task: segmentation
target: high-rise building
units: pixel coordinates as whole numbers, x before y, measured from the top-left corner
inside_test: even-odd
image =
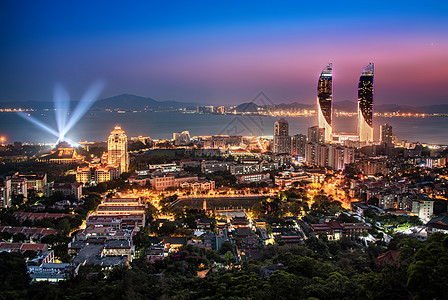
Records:
[[[304,157],[305,155],[305,151],[307,140],[307,136],[302,134],[297,134],[291,137],[291,153],[292,155],[296,155]]]
[[[289,125],[287,121],[283,118],[282,118],[275,122],[274,135],[280,136],[284,136],[289,135]]]
[[[381,143],[386,145],[386,147],[393,147],[393,139],[392,126],[388,125],[389,124],[385,124],[380,126],[380,139]]]
[[[317,164],[318,162],[318,144],[314,142],[309,142],[306,144],[305,153],[305,161],[310,164]]]
[[[331,142],[332,130],[332,114],[333,110],[332,91],[332,63],[330,63],[322,72],[318,80],[317,95],[318,124],[319,128],[325,128],[325,134],[324,138],[325,142]]]
[[[354,149],[352,148],[337,145],[333,145],[329,147],[328,162],[328,166],[336,170],[342,170],[344,169],[346,164],[349,164],[354,162]]]
[[[359,79],[358,90],[358,132],[360,141],[365,142],[373,142],[373,115],[374,81],[374,63],[370,63],[363,71]]]
[[[109,136],[108,141],[108,164],[112,165],[115,164],[120,164],[121,173],[128,172],[129,162],[127,143],[127,137],[125,134],[124,130],[122,130],[120,126],[116,126]]]
[[[275,122],[274,129],[274,153],[290,153],[291,149],[291,138],[289,135],[289,125],[287,121],[283,118]]]
[[[309,142],[320,143],[324,143],[325,139],[325,128],[321,128],[318,126],[313,126],[308,128],[308,140]]]

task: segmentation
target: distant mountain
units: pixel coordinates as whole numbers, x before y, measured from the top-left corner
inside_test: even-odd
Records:
[[[273,108],[278,109],[304,109],[311,110],[316,109],[316,105],[314,104],[306,104],[295,102],[287,104],[284,103],[273,105]]]
[[[248,103],[243,103],[234,108],[234,112],[235,111],[239,113],[248,112],[257,112],[259,107],[257,104],[250,102]]]
[[[424,113],[448,113],[448,104],[443,104],[439,105],[435,105],[418,107],[418,109],[422,111]]]
[[[91,108],[91,110],[102,110],[106,109],[134,111],[135,110],[140,111],[145,110],[165,110],[187,108],[195,108],[201,104],[194,103],[181,102],[173,101],[157,101],[151,98],[147,98],[139,96],[126,94],[116,96],[96,101]],[[33,109],[37,110],[50,109],[54,109],[54,103],[46,101],[45,102],[35,101],[26,101],[24,102],[0,102],[0,109],[10,108],[13,109]],[[70,106],[72,110],[77,105],[73,101]]]
[[[194,109],[198,106],[203,106],[203,104],[189,102],[167,101],[158,101],[149,97],[143,97],[130,94],[124,94],[99,100],[94,103],[91,110],[104,110],[106,109],[132,111],[155,110],[167,110],[187,108],[188,109]],[[382,104],[380,105],[375,105],[375,111],[380,113],[387,112],[418,113],[448,113],[448,104],[415,107],[411,106],[392,104]],[[299,109],[316,110],[316,104],[306,104],[295,102],[287,104],[283,103],[270,106],[260,106],[252,102],[247,103],[242,103],[233,109],[237,112],[257,112],[260,107],[286,110],[293,109]],[[49,101],[35,101],[11,102],[0,102],[0,109],[10,108],[13,109],[33,109],[37,110],[50,109],[54,109],[54,103]],[[340,101],[334,103],[334,109],[338,111],[353,112],[357,112],[357,103],[352,101]],[[73,101],[70,106],[72,109],[77,105]]]
[[[158,101],[148,97],[147,98],[139,96],[128,94],[124,94],[116,96],[99,100],[92,105],[92,109],[101,110],[107,109],[118,110],[136,111],[149,110],[165,110],[170,109],[191,108],[195,108],[201,104],[193,103],[182,102],[172,101]]]

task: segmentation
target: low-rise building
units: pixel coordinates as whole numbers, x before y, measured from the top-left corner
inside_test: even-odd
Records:
[[[201,164],[201,172],[208,174],[206,173],[222,172],[227,171],[230,167],[230,166],[234,164],[233,162],[219,161],[215,160],[212,160],[208,161],[202,161]]]
[[[44,237],[48,235],[56,235],[60,232],[59,231],[55,229],[46,228],[28,227],[18,227],[4,226],[0,226],[0,233],[8,233],[12,235],[20,234],[24,234],[27,239],[39,240]]]
[[[448,234],[448,216],[442,216],[440,217],[432,218],[426,225],[426,230],[428,234],[431,234],[437,232],[441,232],[445,234]]]
[[[76,149],[72,147],[66,142],[61,142],[48,154],[43,155],[36,160],[39,162],[53,163],[62,164],[77,163],[81,163],[83,158],[80,154],[77,153]]]
[[[371,227],[366,224],[362,223],[341,223],[337,221],[331,221],[333,222],[314,224],[310,224],[311,230],[317,235],[325,234],[329,240],[338,240],[343,237],[353,238],[362,235],[366,231],[371,228]]]
[[[183,183],[188,182],[194,182],[198,181],[198,177],[195,175],[189,174],[185,172],[179,172],[177,173],[166,173],[168,174],[160,173],[154,173],[151,177],[150,182],[152,189],[159,190],[163,190],[167,188],[174,187],[180,187]]]
[[[49,197],[53,195],[54,193],[59,192],[67,196],[73,195],[77,200],[80,200],[82,196],[82,186],[79,182],[71,183],[56,183],[52,182],[44,186],[44,193],[45,197]]]
[[[25,243],[16,243],[0,242],[0,252],[14,252],[23,253],[27,251],[32,251],[37,253],[48,251],[48,245],[46,244]]]
[[[215,188],[215,182],[210,180],[202,179],[198,179],[197,181],[191,182],[185,182],[180,185],[183,188],[190,188],[194,190],[214,190]]]
[[[253,173],[236,175],[238,183],[242,184],[242,183],[261,182],[270,180],[270,175],[267,173],[263,173],[259,172],[257,173]]]

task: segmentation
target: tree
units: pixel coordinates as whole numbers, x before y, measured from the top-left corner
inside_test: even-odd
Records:
[[[25,260],[23,256],[17,253],[0,252],[0,291],[23,290],[27,288],[29,281],[29,277],[27,271]]]
[[[223,243],[221,247],[220,252],[220,253],[224,254],[228,252],[232,252],[233,254],[234,245],[230,242],[226,241],[224,242]]]
[[[15,194],[15,192],[12,196],[11,203],[14,206],[19,206],[23,204],[24,204],[24,195],[20,194]]]
[[[22,242],[27,241],[27,236],[26,238],[25,234],[21,233],[19,233],[15,234],[12,238],[13,242]]]
[[[68,219],[67,218],[63,218],[59,220],[56,225],[56,229],[58,229],[67,234],[70,232],[70,223]]]
[[[235,261],[235,257],[231,251],[227,251],[225,254],[223,260],[224,258],[224,263],[227,265],[229,265]]]
[[[417,252],[414,257],[414,261],[409,265],[408,272],[408,280],[407,285],[412,291],[422,299],[445,299],[448,294],[448,236],[441,233],[435,233],[430,236],[428,244]]]
[[[159,214],[159,210],[153,205],[149,203],[147,204],[147,208],[145,209],[146,219],[149,223],[150,222],[156,219],[157,215]]]

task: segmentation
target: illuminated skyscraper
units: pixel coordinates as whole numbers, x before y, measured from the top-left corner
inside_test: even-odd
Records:
[[[383,124],[385,125],[380,125],[380,140],[382,144],[386,145],[386,147],[393,147],[393,137],[392,126],[391,126],[387,124]]]
[[[281,119],[275,122],[274,133],[274,153],[290,153],[291,147],[291,138],[289,135],[289,126],[288,122],[284,119]]]
[[[325,142],[330,142],[332,134],[332,113],[333,107],[332,100],[332,63],[330,63],[322,72],[319,78],[317,92],[318,121],[318,126],[325,129]]]
[[[108,164],[120,164],[121,173],[128,171],[129,161],[127,147],[127,137],[123,131],[120,126],[116,126],[109,136],[108,143]]]
[[[296,155],[303,157],[305,156],[305,150],[307,142],[307,136],[302,134],[297,134],[291,137],[291,154]]]
[[[323,143],[325,142],[324,137],[325,139],[325,129],[318,126],[313,126],[308,128],[308,141],[310,142],[319,143]]]
[[[370,63],[363,71],[359,79],[358,90],[358,128],[359,140],[365,142],[373,142],[373,115],[374,81],[374,63]]]

